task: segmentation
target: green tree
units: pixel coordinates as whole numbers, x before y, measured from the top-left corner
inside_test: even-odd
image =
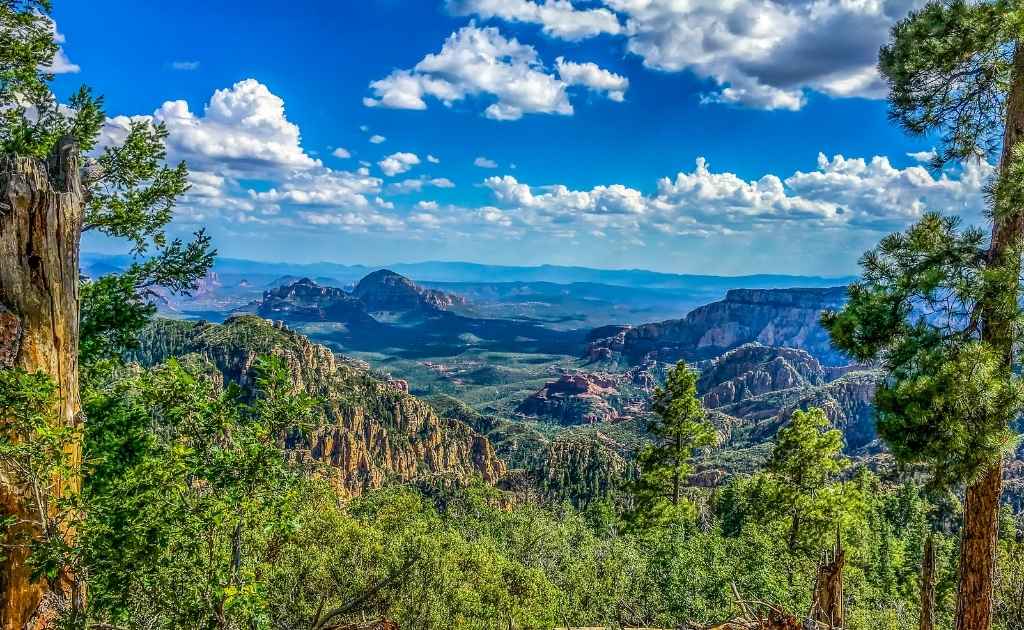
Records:
[[[806,411],[796,410],[788,424],[779,430],[773,452],[766,466],[766,470],[775,482],[772,500],[788,522],[786,543],[789,554],[810,557],[817,554],[827,533],[836,529],[835,517],[839,501],[833,489],[836,477],[848,463],[841,453],[843,442],[842,432],[836,429],[829,429],[829,420],[821,408],[811,408]]]
[[[638,520],[656,519],[665,516],[666,512],[678,510],[683,503],[682,490],[687,477],[692,471],[691,462],[697,451],[715,443],[716,435],[714,428],[706,419],[703,406],[697,395],[697,373],[681,361],[675,367],[669,370],[665,385],[655,390],[652,403],[654,415],[647,427],[653,441],[639,455],[640,476],[635,485],[634,492],[635,503],[634,514]]]
[[[255,365],[255,385],[250,392],[231,385],[220,392],[210,363],[189,357],[140,372],[130,370],[105,393],[95,392],[86,401],[86,409],[96,417],[87,427],[85,484],[82,495],[88,516],[80,525],[79,567],[85,572],[90,592],[88,623],[165,628],[195,627],[216,628],[262,627],[268,616],[263,574],[270,570],[271,555],[295,527],[289,516],[301,494],[301,470],[288,465],[280,442],[283,434],[307,422],[313,403],[305,394],[292,394],[292,382],[280,359],[262,358]]]
[[[825,319],[838,345],[860,358],[883,358],[891,377],[878,394],[882,432],[901,458],[932,463],[941,480],[967,483],[961,551],[957,630],[987,630],[991,624],[1002,463],[1009,435],[1007,427],[1021,406],[1013,375],[1014,349],[1020,327],[1019,298],[1024,209],[1024,17],[1018,4],[1009,0],[981,1],[949,0],[931,2],[896,25],[880,54],[879,67],[889,84],[891,116],[912,134],[936,134],[940,141],[934,165],[998,154],[998,174],[990,187],[991,235],[987,242],[977,230],[958,231],[955,221],[930,215],[904,236],[891,236],[863,259],[865,278],[851,289],[851,304],[842,314]]]
[[[22,334],[16,357],[0,369],[17,369],[29,374],[45,372],[55,383],[56,409],[49,419],[52,431],[69,439],[64,448],[69,462],[48,501],[72,502],[80,487],[81,435],[79,356],[80,332],[86,334],[84,364],[124,343],[152,311],[146,298],[156,291],[187,292],[208,269],[213,260],[209,237],[200,231],[191,242],[168,238],[165,231],[177,199],[188,190],[186,165],[165,165],[167,128],[144,121],[133,121],[123,142],[98,146],[105,117],[102,100],[84,86],[62,103],[49,87],[54,76],[48,71],[58,49],[48,0],[0,0],[0,189],[17,190],[0,209],[0,315],[13,319]],[[41,500],[23,478],[5,469],[0,490],[1,519],[15,521],[1,542],[4,559],[0,564],[0,628],[20,627],[40,612],[39,603],[60,607],[78,592],[77,577],[67,569],[59,580],[41,581],[28,574],[28,549],[47,535],[38,519]],[[137,259],[121,280],[88,287],[79,296],[79,243],[82,233],[92,231],[128,241]],[[10,444],[27,441],[22,424],[4,416],[0,439]],[[80,297],[100,299],[93,307],[84,309],[85,321],[80,324]],[[73,543],[74,527],[61,526],[69,545]]]

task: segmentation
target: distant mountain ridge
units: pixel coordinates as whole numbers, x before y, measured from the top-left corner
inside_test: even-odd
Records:
[[[746,343],[757,342],[767,346],[783,346],[804,350],[827,365],[844,365],[850,361],[832,345],[829,336],[819,322],[822,311],[840,309],[847,300],[847,287],[841,286],[824,288],[736,289],[727,292],[725,299],[696,308],[683,318],[647,324],[635,327],[606,327],[593,334],[585,355],[592,360],[611,360],[622,358],[631,363],[649,360],[673,362],[682,359],[691,361],[714,357]]]
[[[848,283],[854,278],[773,274],[757,274],[734,276],[720,276],[708,274],[684,274],[635,269],[601,269],[577,266],[542,265],[532,266],[508,266],[463,262],[435,261],[381,265],[348,265],[328,262],[310,263],[268,262],[219,257],[213,270],[221,274],[260,276],[271,276],[267,281],[284,276],[333,278],[342,283],[353,283],[375,271],[386,269],[420,282],[465,282],[480,283],[515,282],[592,283],[623,286],[658,288],[686,288],[697,286],[722,289],[741,288],[821,287]],[[132,259],[127,255],[110,255],[84,252],[82,258],[86,274],[92,269],[106,273],[127,267]]]
[[[427,356],[457,354],[472,346],[510,351],[574,353],[581,351],[585,330],[569,331],[552,330],[533,323],[506,319],[491,319],[467,316],[447,310],[456,305],[465,305],[466,300],[458,295],[420,286],[406,278],[387,269],[369,274],[359,281],[351,292],[335,287],[324,287],[305,277],[288,285],[264,291],[262,298],[235,311],[253,313],[270,320],[280,320],[294,325],[324,324],[307,329],[311,336],[349,351],[387,351],[393,354]]]
[[[255,312],[265,318],[286,320],[296,322],[332,321],[368,328],[396,316],[400,319],[408,317],[437,316],[455,304],[465,304],[464,298],[438,290],[419,287],[409,279],[388,270],[381,270],[365,276],[350,292],[338,287],[324,286],[308,278],[302,278],[265,291],[261,300],[255,304]]]

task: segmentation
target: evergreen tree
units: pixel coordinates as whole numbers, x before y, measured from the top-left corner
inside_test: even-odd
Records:
[[[200,231],[191,242],[168,238],[164,232],[176,201],[188,188],[186,167],[165,165],[166,127],[144,121],[133,121],[122,143],[98,147],[105,116],[102,100],[83,87],[62,104],[50,90],[51,68],[57,48],[49,0],[0,0],[0,190],[6,191],[0,212],[0,315],[20,342],[0,353],[13,355],[0,368],[27,374],[46,373],[56,385],[53,413],[47,414],[49,430],[67,439],[57,481],[47,486],[53,497],[41,498],[22,469],[0,469],[0,628],[19,628],[46,613],[38,607],[82,607],[78,577],[67,567],[46,581],[30,571],[29,551],[50,534],[53,524],[40,503],[73,506],[81,486],[82,438],[78,349],[83,332],[86,360],[114,353],[116,344],[124,344],[152,311],[145,298],[160,287],[171,292],[188,291],[213,263],[209,237]],[[127,240],[138,258],[121,279],[90,285],[79,295],[79,240],[88,230]],[[22,432],[25,424],[5,414],[0,416],[0,447],[31,443]],[[57,522],[67,545],[74,543],[73,518]],[[100,298],[80,325],[80,298]],[[13,377],[1,379],[7,385],[21,381]]]
[[[788,521],[787,548],[792,555],[799,554],[810,557],[818,553],[822,539],[835,529],[836,498],[825,493],[848,462],[841,454],[843,443],[842,431],[829,428],[829,420],[821,408],[812,408],[806,411],[796,410],[788,425],[779,430],[773,452],[765,469],[776,481],[773,502]]]
[[[1009,0],[981,1],[949,0],[930,3],[893,27],[890,43],[881,49],[879,67],[889,84],[891,116],[912,134],[937,134],[941,141],[933,166],[952,161],[999,155],[998,173],[990,188],[992,229],[987,243],[979,231],[957,229],[956,221],[929,215],[905,235],[892,236],[863,258],[865,278],[851,288],[851,304],[842,314],[825,319],[837,344],[859,358],[881,359],[891,375],[878,394],[880,430],[900,459],[930,463],[941,481],[967,483],[962,540],[957,630],[987,630],[991,625],[1003,454],[1010,440],[1008,425],[1020,408],[1018,386],[1013,377],[1014,349],[1019,329],[1021,242],[1024,231],[1024,19],[1018,4]]]
[[[675,511],[683,504],[682,487],[687,477],[692,471],[691,461],[697,450],[713,444],[716,438],[715,430],[705,417],[705,411],[697,395],[697,373],[681,361],[668,372],[665,386],[655,389],[652,406],[655,416],[646,427],[654,440],[639,455],[640,476],[635,487],[635,516],[641,520],[664,517],[668,511]]]

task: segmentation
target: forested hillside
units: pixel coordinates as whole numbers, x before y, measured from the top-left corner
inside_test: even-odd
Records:
[[[923,4],[893,26],[870,78],[888,86],[890,118],[914,135],[931,134],[935,169],[954,160],[979,179],[977,161],[994,158],[984,200],[991,231],[964,226],[951,208],[926,208],[916,197],[897,221],[860,215],[851,222],[896,229],[860,258],[860,276],[823,288],[824,278],[747,275],[742,279],[572,267],[417,263],[397,267],[425,275],[422,284],[394,271],[360,265],[223,264],[232,273],[261,272],[258,285],[238,276],[227,291],[215,271],[215,240],[200,224],[230,207],[262,229],[289,203],[305,209],[275,226],[437,230],[465,214],[468,224],[518,243],[530,222],[561,232],[585,214],[587,229],[558,236],[605,240],[605,230],[685,231],[687,238],[729,233],[754,197],[771,211],[754,222],[786,232],[811,216],[824,234],[829,221],[854,211],[843,203],[787,196],[805,174],[747,182],[731,194],[698,180],[711,176],[702,157],[694,174],[662,179],[656,197],[621,186],[531,188],[512,177],[486,177],[497,202],[519,202],[518,210],[419,201],[399,221],[385,197],[457,186],[447,179],[411,179],[383,186],[363,159],[358,171],[335,171],[300,147],[298,127],[284,119],[283,100],[252,107],[239,123],[247,132],[192,173],[170,126],[184,122],[200,144],[227,122],[237,94],[220,91],[201,119],[176,100],[160,116],[107,116],[104,100],[86,87],[58,97],[56,69],[70,68],[48,0],[0,0],[0,630],[684,629],[688,630],[1019,630],[1024,628],[1024,25],[1018,8],[1001,0]],[[426,95],[458,114],[469,96],[498,98],[483,111],[494,125],[531,113],[573,115],[569,87],[625,102],[628,79],[593,65],[557,58],[551,75],[535,49],[475,20],[413,68],[372,83],[363,107],[427,110]],[[546,37],[575,41],[596,34],[550,21],[582,16],[631,38],[686,2],[446,3],[446,16],[537,22]],[[693,31],[712,44],[774,23],[755,19]],[[721,93],[701,96],[701,107],[747,98],[734,79],[710,72]],[[267,155],[291,146],[287,186],[266,182]],[[376,165],[386,178],[422,164],[419,156],[394,152]],[[499,94],[499,83],[542,85],[551,103]],[[662,212],[691,188],[702,210],[686,220]],[[129,253],[81,260],[89,238]],[[903,171],[937,189],[952,187],[922,167]],[[657,323],[607,322],[644,313],[676,313]],[[448,58],[476,64],[474,88]],[[172,62],[170,71],[197,71],[201,62]],[[346,148],[330,147],[331,160],[352,159]]]

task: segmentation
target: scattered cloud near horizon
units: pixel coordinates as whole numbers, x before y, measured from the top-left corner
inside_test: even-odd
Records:
[[[201,111],[193,111],[185,101],[167,101],[150,115],[110,118],[104,128],[104,144],[123,139],[131,119],[162,121],[168,126],[168,160],[189,162],[192,187],[177,210],[176,223],[182,230],[208,224],[230,229],[270,230],[276,239],[308,231],[369,234],[390,238],[439,241],[457,252],[459,243],[487,241],[562,243],[577,249],[583,241],[591,247],[660,245],[672,249],[685,238],[750,236],[779,242],[780,248],[797,233],[845,235],[876,240],[882,234],[905,227],[929,209],[960,213],[968,220],[983,217],[984,186],[993,169],[986,162],[967,162],[936,173],[917,163],[901,169],[884,156],[866,158],[819,154],[816,161],[791,173],[766,173],[752,180],[713,167],[704,158],[696,157],[691,168],[653,180],[650,191],[610,182],[580,189],[555,182],[530,182],[499,171],[471,184],[486,191],[489,199],[480,204],[450,203],[421,195],[456,187],[442,172],[387,182],[365,165],[352,170],[329,168],[302,147],[300,128],[287,118],[284,101],[255,79],[246,79],[214,93]],[[391,179],[435,161],[401,150],[381,158],[374,167]],[[499,163],[480,155],[473,164],[494,171]],[[927,161],[930,153],[913,154],[914,160]]]

